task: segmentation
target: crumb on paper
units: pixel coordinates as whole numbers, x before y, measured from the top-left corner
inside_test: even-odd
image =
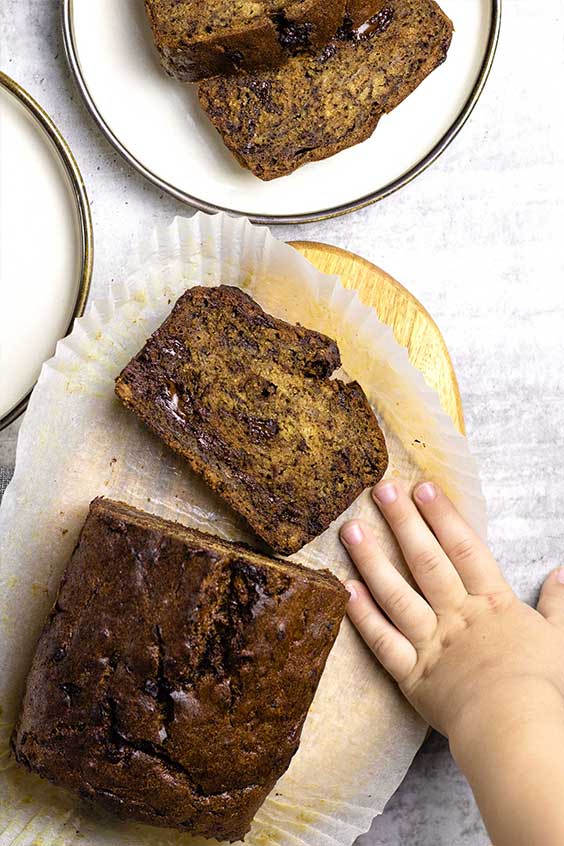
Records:
[[[259,846],[270,846],[270,844],[277,844],[277,839],[272,832],[265,831],[261,831],[256,834],[254,838],[254,842]]]
[[[68,529],[61,529],[61,535],[64,536],[68,533]]]
[[[117,458],[116,457],[112,457],[110,460],[110,466],[116,463],[117,462]]]
[[[103,338],[103,333],[100,331],[98,331],[95,336],[95,340],[97,341],[101,341]]]
[[[200,250],[203,255],[208,257],[212,257],[215,255],[214,242],[213,237],[209,236],[208,237],[200,241]]]
[[[145,291],[140,288],[135,291],[134,296],[134,300],[144,305],[147,301],[147,296],[145,292]]]
[[[86,389],[84,385],[77,382],[73,382],[69,380],[67,380],[65,388],[66,392],[70,394],[79,393],[85,393]]]
[[[427,446],[425,442],[417,438],[413,440],[412,445],[415,446],[415,445],[420,446],[423,448],[427,448],[425,447]]]

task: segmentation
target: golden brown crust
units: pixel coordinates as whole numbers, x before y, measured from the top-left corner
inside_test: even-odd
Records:
[[[306,163],[326,158],[371,136],[381,117],[402,102],[446,57],[452,37],[452,23],[433,0],[389,0],[383,5],[376,0],[378,11],[361,27],[347,23],[329,44],[316,54],[293,57],[281,68],[202,82],[199,87],[200,104],[237,160],[261,179],[270,180],[290,173]],[[364,14],[367,7],[363,0],[356,0],[351,6],[355,19]]]
[[[193,287],[180,298],[169,317],[116,379],[116,393],[123,403],[134,411],[166,444],[186,458],[192,468],[240,514],[272,549],[283,554],[292,554],[327,528],[367,486],[377,483],[387,468],[387,453],[382,433],[360,385],[329,378],[341,362],[336,342],[316,332],[273,318],[238,287]]]
[[[241,70],[249,70],[280,65],[290,56],[307,49],[317,49],[327,43],[342,23],[344,11],[344,0],[292,0],[274,3],[269,0],[239,0],[228,5],[221,0],[207,0],[197,3],[190,0],[145,0],[145,7],[164,69],[171,75],[182,81],[196,81]]]
[[[332,575],[272,560],[241,547],[111,501],[97,499],[91,505],[79,542],[62,580],[58,597],[40,638],[12,742],[17,760],[38,774],[125,817],[221,840],[239,840],[248,831],[252,818],[297,749],[302,727],[348,601],[346,591]]]

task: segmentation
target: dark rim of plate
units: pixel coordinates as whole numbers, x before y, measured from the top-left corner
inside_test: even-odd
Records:
[[[483,90],[491,69],[497,48],[500,33],[502,0],[491,0],[491,10],[490,29],[485,54],[478,76],[471,92],[456,119],[435,146],[416,164],[399,177],[376,191],[348,203],[318,211],[301,214],[269,215],[258,215],[237,209],[232,209],[207,202],[175,187],[142,164],[116,136],[103,118],[88,88],[80,67],[73,24],[73,0],[62,0],[62,21],[64,45],[68,61],[76,82],[87,107],[101,131],[116,150],[139,172],[165,192],[195,208],[210,213],[224,212],[246,217],[254,223],[265,224],[295,224],[315,222],[343,215],[362,208],[383,199],[406,185],[424,171],[439,157],[455,138],[470,116]]]
[[[93,230],[89,203],[83,180],[75,159],[67,143],[49,116],[27,91],[10,77],[0,71],[0,86],[6,90],[26,108],[45,135],[59,157],[72,189],[77,211],[80,230],[81,252],[81,268],[76,299],[72,315],[64,334],[68,335],[76,318],[81,316],[84,312],[90,288],[93,264]],[[32,392],[33,387],[16,405],[0,418],[0,431],[12,423],[25,411]]]

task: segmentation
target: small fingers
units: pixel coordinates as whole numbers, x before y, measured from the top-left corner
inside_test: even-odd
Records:
[[[537,610],[549,621],[564,629],[564,568],[560,568],[552,571],[545,581],[542,587],[540,597],[537,606]]]
[[[436,536],[442,548],[456,569],[467,591],[471,594],[480,594],[497,592],[508,587],[493,556],[488,548],[468,525],[447,496],[434,483],[426,482],[416,487],[413,494],[417,506]]]
[[[383,553],[372,529],[360,521],[352,521],[343,525],[340,535],[342,540],[375,600],[395,625],[413,643],[417,646],[430,639],[436,630],[437,620],[436,616],[427,602],[403,577]]]
[[[407,563],[416,581],[433,609],[438,613],[460,607],[468,595],[459,575],[406,492],[398,483],[387,481],[379,484],[373,489],[373,497],[387,521],[401,548]]]
[[[350,594],[350,599],[347,606],[347,614],[368,646],[382,665],[398,683],[402,683],[409,675],[415,667],[417,660],[417,652],[408,639],[391,624],[377,607],[365,585],[357,581],[348,581],[346,586]]]

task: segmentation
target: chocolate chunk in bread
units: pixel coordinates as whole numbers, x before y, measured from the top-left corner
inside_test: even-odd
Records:
[[[292,554],[326,529],[366,487],[379,481],[387,468],[387,453],[382,433],[360,385],[329,378],[341,362],[336,343],[320,333],[273,318],[238,287],[192,287],[179,299],[170,315],[116,380],[116,395],[173,449],[185,457],[193,469],[238,512],[270,547],[281,554]]]
[[[344,26],[357,28],[364,24],[370,19],[378,15],[388,4],[388,0],[347,0],[345,14]]]
[[[163,66],[168,73],[182,81],[194,81],[235,71],[278,66],[290,56],[307,49],[322,47],[333,36],[343,20],[344,0],[240,0],[228,3],[223,0],[201,0],[197,4],[191,0],[145,0],[146,10]]]
[[[32,771],[126,818],[187,830],[196,835],[234,841],[246,835],[254,815],[298,748],[301,730],[345,610],[347,592],[332,574],[261,556],[249,550],[113,501],[97,499],[92,503],[77,546],[61,582],[57,600],[40,637],[12,741],[15,758]]]
[[[368,8],[359,0],[355,0],[355,23],[348,19],[333,39],[317,53],[293,57],[281,68],[210,80],[199,85],[200,104],[237,160],[261,179],[268,180],[289,174],[304,164],[326,158],[371,137],[381,117],[402,102],[446,57],[452,37],[452,23],[433,0],[389,0],[361,26],[357,25],[360,14]]]

